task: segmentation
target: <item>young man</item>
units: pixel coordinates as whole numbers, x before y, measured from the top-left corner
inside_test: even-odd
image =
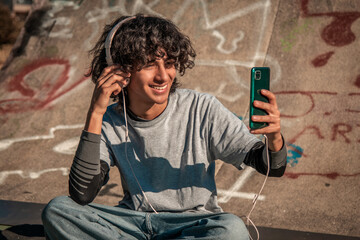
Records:
[[[274,94],[268,91],[262,91],[263,95],[269,99],[269,103],[255,102],[255,106],[266,110],[269,115],[254,117],[253,121],[268,122],[269,126],[252,132],[256,134],[266,134],[269,140],[269,150],[263,143],[250,133],[245,125],[213,96],[184,89],[177,89],[176,73],[184,74],[186,69],[194,66],[195,53],[188,38],[181,33],[173,23],[162,18],[138,15],[133,17],[122,17],[106,27],[103,34],[93,50],[94,57],[91,67],[92,79],[96,84],[83,133],[70,171],[69,182],[70,197],[58,197],[51,201],[43,212],[43,221],[46,234],[51,239],[180,239],[187,238],[210,239],[248,239],[248,233],[242,219],[232,214],[223,212],[217,202],[217,195],[215,181],[215,160],[220,159],[240,169],[243,163],[255,168],[261,173],[265,174],[267,170],[266,156],[268,151],[270,156],[270,176],[282,176],[286,165],[286,151],[280,131],[280,116]],[[119,167],[124,196],[117,207],[105,206],[91,203],[100,189],[107,182],[110,165]],[[109,67],[106,61],[106,42],[112,29],[116,32],[111,44],[111,60],[114,64]],[[110,98],[118,98],[119,103],[108,106]],[[125,105],[121,97],[124,92]]]

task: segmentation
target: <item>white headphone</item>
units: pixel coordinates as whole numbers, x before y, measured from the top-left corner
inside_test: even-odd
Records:
[[[121,21],[114,26],[111,30],[107,36],[106,40],[105,41],[105,47],[106,57],[106,61],[109,66],[113,65],[113,61],[111,55],[111,47],[112,41],[117,31],[123,23],[124,23],[136,18],[136,16],[132,16],[134,17],[129,17]]]
[[[114,64],[112,59],[111,52],[111,47],[113,39],[117,31],[123,23],[124,23],[136,18],[136,16],[132,16],[125,19],[116,24],[111,30],[107,36],[106,40],[105,41],[105,45],[106,61],[108,66],[110,66]],[[130,82],[130,78],[126,78],[127,81],[125,85],[121,87],[126,87],[129,83]]]

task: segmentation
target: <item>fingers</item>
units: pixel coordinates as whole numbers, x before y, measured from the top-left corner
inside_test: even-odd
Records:
[[[257,108],[265,110],[269,115],[280,115],[280,113],[278,109],[276,103],[275,105],[270,103],[266,103],[261,101],[254,101],[253,105]]]
[[[280,117],[276,115],[256,115],[252,116],[252,121],[255,122],[263,122],[272,123],[276,123],[280,121]]]
[[[95,91],[99,91],[98,92],[99,95],[103,95],[108,97],[112,96],[117,95],[121,92],[122,88],[127,85],[127,82],[130,76],[130,73],[124,73],[124,72],[120,70],[118,66],[112,65],[112,66],[105,68],[99,78],[96,84]]]
[[[113,85],[117,85],[121,87],[121,88],[126,87],[128,80],[128,78],[123,78],[125,77],[116,74],[112,74],[105,79],[104,79],[102,84],[97,86],[97,88],[107,88]]]
[[[254,122],[264,122],[268,123],[268,126],[260,129],[252,130],[251,129],[251,133],[256,134],[268,134],[273,133],[280,132],[280,112],[278,108],[275,95],[271,92],[265,89],[261,90],[261,94],[268,98],[269,102],[270,103],[261,102],[263,101],[254,101],[253,105],[257,108],[265,110],[268,114],[269,115],[256,115],[252,116],[251,120]]]
[[[261,92],[264,96],[268,98],[269,102],[269,103],[264,102],[255,100],[253,103],[254,106],[261,109],[265,110],[269,115],[280,115],[277,104],[275,95],[271,92],[263,89]]]
[[[249,131],[253,134],[269,134],[276,133],[281,131],[280,126],[279,124],[278,126],[272,125],[268,125],[270,126],[259,129],[251,130]]]
[[[117,70],[117,69],[116,65],[112,65],[112,66],[104,68],[104,69],[101,74],[96,83],[97,86],[99,86],[103,85],[104,82],[109,79],[109,78],[112,74],[110,73],[112,73]]]
[[[265,115],[263,116],[259,115],[255,115],[250,119],[254,122],[263,122],[268,123],[269,126],[275,126],[274,129],[280,128],[280,116],[278,115]]]
[[[126,79],[130,77],[130,73],[125,73],[119,69],[119,67],[115,65],[112,65],[112,66],[105,68],[99,78],[96,84],[96,85],[98,88],[103,87],[107,87],[115,83],[115,82],[119,82],[120,84],[120,86],[122,86],[126,85]]]
[[[261,92],[262,95],[268,98],[269,102],[269,104],[273,105],[277,108],[276,96],[272,92],[268,90],[262,89]]]
[[[111,96],[115,96],[119,94],[122,90],[122,86],[126,85],[127,80],[130,76],[130,73],[125,73],[120,70],[118,66],[113,65],[104,69],[97,81],[94,90],[92,98],[91,105],[90,109],[98,114],[104,114],[108,105]]]

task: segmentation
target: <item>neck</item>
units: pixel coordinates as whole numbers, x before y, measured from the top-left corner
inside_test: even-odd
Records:
[[[166,103],[160,105],[160,104],[143,105],[139,105],[131,104],[130,102],[129,109],[130,109],[132,113],[141,118],[147,120],[152,120],[159,116],[166,108],[168,101],[166,101]]]

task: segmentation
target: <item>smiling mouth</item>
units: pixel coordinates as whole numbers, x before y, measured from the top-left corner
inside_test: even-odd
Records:
[[[159,86],[150,85],[150,87],[158,90],[164,90],[167,86],[167,84],[161,87]]]

